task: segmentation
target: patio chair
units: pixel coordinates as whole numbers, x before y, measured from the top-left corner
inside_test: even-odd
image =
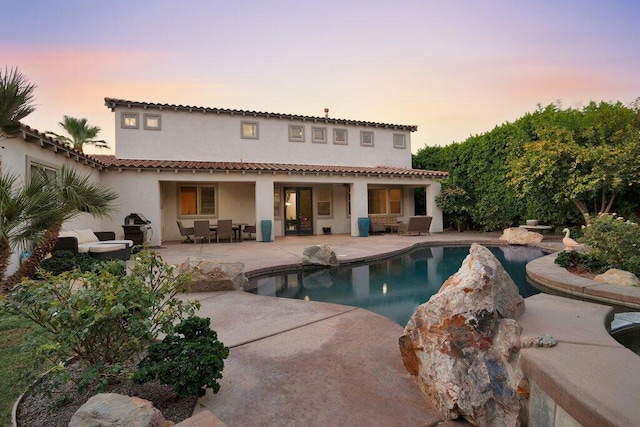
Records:
[[[423,232],[430,236],[429,230],[432,220],[432,216],[413,216],[409,218],[407,224],[403,223],[399,224],[399,234],[409,234],[418,233],[419,236]]]
[[[190,236],[194,234],[194,227],[183,227],[181,221],[177,221],[177,223],[180,233],[181,236],[186,236],[186,240],[185,240],[181,243],[193,243],[193,241]]]
[[[210,240],[211,234],[209,220],[195,220],[194,223],[194,245],[198,238],[202,237],[202,243],[204,243],[205,237],[210,244]]]
[[[256,227],[255,223],[254,225],[245,225],[243,231],[248,234],[247,240],[248,239],[255,239],[255,238],[252,234],[257,232]]]
[[[218,220],[217,226],[216,237],[218,244],[221,238],[226,239],[224,238],[229,238],[229,242],[233,242],[234,233],[232,224],[232,220]]]

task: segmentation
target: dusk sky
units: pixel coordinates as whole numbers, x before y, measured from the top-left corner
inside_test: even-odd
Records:
[[[486,131],[549,103],[560,101],[564,107],[582,107],[591,100],[630,102],[640,96],[640,0],[566,1],[562,0],[376,1],[248,1],[0,0],[0,67],[17,66],[36,86],[37,110],[22,122],[41,131],[63,132],[58,125],[64,115],[83,117],[103,129],[100,136],[114,147],[114,115],[104,105],[104,97],[153,102],[321,116],[327,106],[332,117],[419,126],[412,136],[413,152],[426,145],[446,145]],[[91,148],[88,153],[109,153]]]

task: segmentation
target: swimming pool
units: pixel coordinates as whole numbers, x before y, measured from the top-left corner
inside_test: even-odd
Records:
[[[363,308],[384,316],[404,326],[419,305],[425,302],[438,291],[444,281],[459,269],[463,260],[469,253],[469,246],[434,246],[418,248],[400,255],[364,264],[353,264],[335,268],[307,269],[272,275],[256,277],[249,280],[249,287],[254,294],[335,303]],[[503,265],[518,287],[523,298],[540,292],[527,282],[525,268],[527,262],[545,255],[542,249],[522,246],[498,246],[489,248]]]

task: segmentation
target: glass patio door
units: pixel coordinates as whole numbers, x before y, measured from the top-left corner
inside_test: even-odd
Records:
[[[313,235],[313,220],[312,188],[308,187],[292,187],[284,189],[285,193],[285,235]]]

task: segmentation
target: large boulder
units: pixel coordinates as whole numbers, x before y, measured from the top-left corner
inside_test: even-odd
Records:
[[[193,282],[191,292],[208,292],[219,291],[242,290],[248,281],[244,273],[244,264],[240,262],[225,262],[195,258],[189,258],[181,265],[181,269],[190,271],[192,276]]]
[[[483,246],[473,244],[459,271],[449,278],[429,301],[419,306],[408,323],[399,342],[403,362],[409,373],[415,377],[420,388],[446,419],[466,418],[471,424],[489,426],[518,425],[523,401],[528,395],[528,383],[517,363],[521,329],[516,320],[525,310],[525,303],[513,281],[493,254]]]
[[[338,264],[337,258],[335,253],[328,244],[324,243],[322,244],[305,247],[303,251],[303,264],[308,265],[337,266]]]
[[[506,241],[507,243],[517,245],[531,245],[540,243],[543,239],[543,235],[541,233],[531,232],[523,228],[517,227],[512,227],[504,230],[500,240]]]
[[[630,272],[622,270],[616,269],[608,269],[605,273],[595,276],[593,280],[600,283],[606,283],[623,285],[627,286],[640,287],[640,279],[634,274]]]
[[[101,393],[92,397],[75,412],[69,424],[69,427],[85,427],[89,426],[110,427],[123,427],[128,426],[151,427],[161,427],[165,426],[165,420],[161,412],[153,406],[151,402],[137,397],[131,397],[113,393]]]

